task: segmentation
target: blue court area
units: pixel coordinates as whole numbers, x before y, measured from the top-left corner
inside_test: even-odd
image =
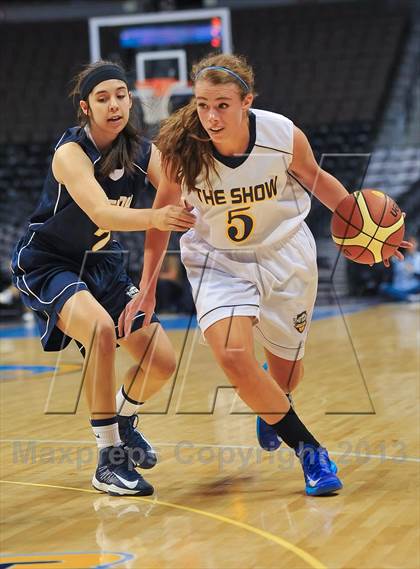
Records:
[[[349,314],[362,311],[374,305],[380,304],[379,300],[372,299],[366,302],[347,303],[341,306],[316,306],[313,318],[313,320],[318,320],[335,317],[344,314]],[[165,330],[181,330],[197,327],[197,320],[195,316],[181,315],[164,315],[159,318]],[[35,325],[25,326],[20,324],[7,326],[0,328],[0,339],[13,339],[33,337],[38,336],[38,331]],[[0,369],[4,369],[4,366],[0,366]]]
[[[34,374],[39,374],[55,370],[55,366],[41,365],[0,365],[0,370],[3,372],[13,372],[17,370],[28,371]]]

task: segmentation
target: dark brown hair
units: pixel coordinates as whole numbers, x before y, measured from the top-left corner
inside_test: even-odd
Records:
[[[209,184],[210,174],[215,171],[215,166],[210,139],[200,122],[196,107],[196,101],[194,96],[189,104],[175,112],[162,125],[156,141],[157,146],[162,154],[162,164],[168,176],[179,184],[185,184],[189,191],[193,191],[197,177],[203,171],[205,182]],[[247,94],[254,92],[254,74],[244,57],[228,54],[208,55],[192,67],[192,80],[194,85],[198,74],[200,79],[209,81],[213,84],[225,84],[234,83],[238,88],[242,101]],[[237,79],[233,75],[222,70],[210,69],[204,69],[211,66],[220,66],[231,70],[243,80]],[[243,82],[247,85],[247,89]]]
[[[118,135],[109,148],[103,153],[99,165],[99,172],[100,176],[105,177],[118,168],[124,168],[127,173],[132,174],[137,170],[133,164],[138,154],[141,138],[139,130],[138,121],[134,111],[134,104],[130,111],[129,119],[124,129]],[[70,94],[77,109],[77,116],[80,126],[84,127],[89,121],[89,117],[85,115],[79,105],[80,97],[80,87],[85,77],[92,71],[111,64],[117,66],[124,73],[122,66],[114,62],[103,60],[99,60],[93,63],[87,64],[73,79],[73,87]]]

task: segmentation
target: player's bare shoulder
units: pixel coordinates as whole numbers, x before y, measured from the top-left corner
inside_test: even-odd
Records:
[[[63,177],[67,177],[66,174],[70,171],[78,170],[79,171],[86,171],[93,172],[93,166],[91,161],[80,145],[75,142],[69,142],[60,146],[55,150],[52,162],[52,169],[55,179],[59,182],[64,182]]]

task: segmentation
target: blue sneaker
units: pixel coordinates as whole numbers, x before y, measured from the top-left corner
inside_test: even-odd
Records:
[[[269,452],[277,450],[280,446],[283,440],[278,436],[276,432],[272,427],[272,426],[265,422],[261,417],[257,416],[256,419],[256,431],[258,442],[261,448]]]
[[[326,449],[322,447],[317,448],[311,445],[304,445],[297,455],[302,465],[306,485],[305,490],[307,495],[312,496],[326,495],[342,489],[343,485],[332,468],[328,453]]]
[[[269,452],[276,451],[280,446],[283,440],[278,435],[271,425],[265,422],[261,417],[257,416],[256,421],[256,429],[257,439],[260,447]],[[330,463],[331,469],[334,474],[338,473],[338,468],[335,462],[330,459]],[[292,396],[290,393],[286,395],[292,407],[294,407]],[[264,370],[268,371],[268,364],[265,362],[262,366]]]
[[[271,425],[265,422],[261,417],[257,416],[256,421],[256,431],[258,442],[261,448],[269,452],[275,451],[281,446],[282,440],[278,435]],[[293,406],[293,402],[291,394],[286,394],[287,398],[288,398],[291,405]],[[264,369],[266,369],[266,364],[263,365]]]
[[[99,451],[99,459],[97,468],[92,480],[93,487],[98,490],[114,496],[122,495],[143,496],[147,496],[153,494],[154,490],[153,486],[146,481],[135,469],[133,462],[129,459],[129,454],[123,446],[110,446]]]
[[[257,415],[256,425],[257,437],[260,447],[269,452],[275,451],[281,446],[282,440],[277,434],[275,430],[261,418]],[[329,458],[331,471],[334,475],[338,472],[338,468],[336,464],[333,460]]]
[[[117,415],[119,434],[124,447],[127,451],[131,459],[135,465],[141,468],[148,469],[153,468],[157,462],[157,456],[152,446],[136,428],[138,420],[138,415],[127,416]]]

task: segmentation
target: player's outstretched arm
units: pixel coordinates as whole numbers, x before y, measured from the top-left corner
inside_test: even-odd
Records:
[[[144,291],[145,295],[154,297],[159,273],[167,247],[170,235],[170,232],[157,231],[156,229],[151,229],[146,232],[144,255],[143,270],[139,288]],[[180,204],[181,192],[179,184],[170,181],[164,172],[162,172],[156,196],[152,208],[159,211],[168,207],[176,207],[175,204]],[[185,214],[195,221],[195,217],[183,207]]]
[[[59,148],[56,152],[53,159],[53,173],[56,180],[60,183],[64,184],[71,196],[78,205],[98,227],[104,230],[123,231],[136,231],[157,228],[163,231],[171,230],[178,231],[183,231],[192,227],[194,220],[193,216],[177,205],[169,205],[162,209],[139,209],[121,208],[110,204],[106,195],[94,176],[93,164],[77,143],[68,143]]]
[[[156,287],[162,263],[167,249],[170,232],[160,231],[156,229],[151,229],[146,232],[142,275],[139,286],[140,291],[136,296],[125,308],[119,318],[119,334],[128,336],[130,332],[132,319],[140,311],[144,313],[143,327],[148,326],[155,308]],[[153,206],[154,210],[160,211],[169,207],[173,207],[180,202],[181,192],[179,184],[173,183],[162,173],[160,179],[159,185]],[[194,219],[196,218],[184,208],[182,210]]]
[[[294,126],[293,158],[288,170],[298,179],[300,183],[312,193],[327,207],[333,212],[338,205],[348,194],[346,188],[333,176],[321,168],[317,163],[308,140],[304,133],[298,128]]]

